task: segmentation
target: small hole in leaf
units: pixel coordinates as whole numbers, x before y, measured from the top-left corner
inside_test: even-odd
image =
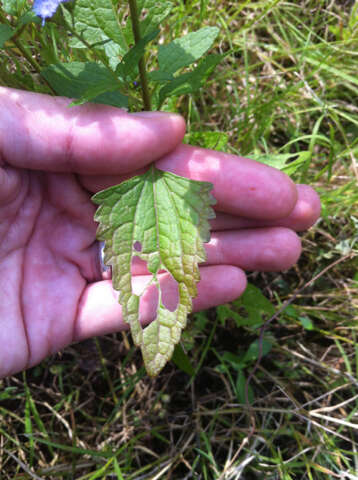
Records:
[[[142,246],[141,242],[137,241],[135,243],[134,241],[133,247],[135,251],[140,252],[142,251]]]
[[[177,283],[171,274],[167,272],[166,274],[160,276],[160,282],[162,294],[162,302],[165,308],[172,312],[176,310],[179,302],[179,298],[178,285]]]

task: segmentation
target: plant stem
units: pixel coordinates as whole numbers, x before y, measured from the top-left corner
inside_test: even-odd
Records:
[[[143,102],[143,106],[145,110],[151,110],[151,102],[148,84],[145,61],[143,56],[138,63],[140,77],[142,94]],[[132,29],[134,37],[135,43],[136,44],[140,41],[141,37],[140,32],[137,4],[136,5],[136,0],[128,0],[130,9]]]

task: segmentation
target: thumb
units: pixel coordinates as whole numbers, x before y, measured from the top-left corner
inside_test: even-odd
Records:
[[[110,106],[91,104],[69,107],[71,100],[63,97],[56,97],[0,87],[0,159],[7,164],[18,167],[55,172],[70,172],[88,174],[113,174],[130,173],[160,158],[171,151],[182,141],[185,131],[184,119],[178,115],[161,112],[142,112],[130,114],[123,110]]]

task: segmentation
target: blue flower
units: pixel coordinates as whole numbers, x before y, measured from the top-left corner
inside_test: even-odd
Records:
[[[59,5],[64,2],[68,1],[70,0],[34,0],[33,9],[34,13],[42,18],[42,25],[46,24],[45,23],[45,19],[51,17],[56,11]]]

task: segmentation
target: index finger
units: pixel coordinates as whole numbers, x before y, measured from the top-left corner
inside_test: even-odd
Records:
[[[185,132],[185,124],[183,118],[178,115],[161,112],[142,112],[130,114],[123,110],[110,106],[91,104],[69,107],[71,100],[63,97],[53,97],[46,95],[0,87],[0,163],[6,163],[12,166],[54,172],[69,172],[91,174],[117,174],[130,172],[147,165],[170,151],[181,142]]]

